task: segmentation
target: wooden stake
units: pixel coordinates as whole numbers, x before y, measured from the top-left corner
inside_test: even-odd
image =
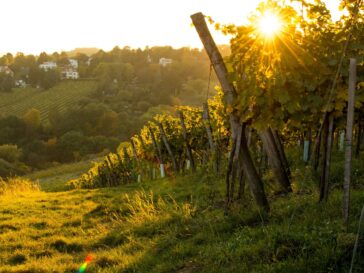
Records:
[[[328,198],[329,178],[330,171],[331,157],[332,152],[333,136],[333,128],[334,120],[333,113],[329,113],[327,117],[328,119],[327,123],[324,127],[324,150],[323,161],[321,178],[320,185],[320,197],[319,202],[323,201],[327,202]]]
[[[281,185],[283,191],[287,192],[291,192],[292,191],[289,179],[284,167],[277,147],[273,136],[272,132],[273,131],[269,128],[259,133],[262,140],[265,151],[267,152],[268,158],[269,163],[276,178],[278,183]]]
[[[154,132],[153,132],[152,128],[148,127],[148,129],[150,133],[152,141],[153,146],[155,151],[155,155],[159,163],[159,164],[163,164],[161,149],[160,145],[157,142],[155,138]]]
[[[158,125],[163,142],[170,156],[175,173],[176,174],[178,174],[179,170],[178,165],[172,150],[167,138],[162,124],[158,122]]]
[[[356,80],[356,59],[352,58],[350,59],[349,76],[348,101],[347,119],[346,134],[345,156],[344,175],[344,182],[343,187],[344,193],[343,198],[344,196],[343,205],[343,215],[344,223],[347,227],[349,218],[350,193],[351,172],[352,150],[352,137],[353,131],[354,109],[355,96]]]
[[[361,120],[362,116],[362,113],[359,113],[358,122],[357,140],[356,144],[355,155],[356,158],[359,158],[361,146],[362,133],[363,129],[362,127],[363,127]]]
[[[277,130],[275,130],[269,129],[271,130],[277,147],[280,157],[281,161],[289,179],[291,178],[291,173],[289,165],[285,152],[284,147],[282,143],[281,138]]]
[[[193,156],[192,151],[190,144],[188,140],[187,132],[184,119],[184,115],[183,115],[182,111],[180,111],[178,112],[182,129],[182,133],[185,143],[186,147],[187,155],[189,162],[188,167],[191,167],[193,173],[194,172],[196,171],[196,169]]]
[[[197,13],[190,16],[208,55],[211,63],[218,78],[222,88],[227,106],[234,110],[230,114],[230,122],[232,134],[236,138],[241,123],[237,114],[234,109],[234,104],[237,97],[237,93],[232,83],[229,81],[227,69],[208,28],[203,13]],[[242,139],[241,152],[239,156],[239,161],[243,167],[255,200],[259,207],[266,211],[269,211],[269,205],[264,190],[263,184],[257,172],[252,160],[247,144],[245,134],[243,134],[244,138]]]

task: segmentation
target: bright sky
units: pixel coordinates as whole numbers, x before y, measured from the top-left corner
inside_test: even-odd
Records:
[[[201,47],[201,43],[195,31],[191,26],[190,15],[200,11],[210,16],[216,21],[224,24],[229,23],[242,23],[249,12],[253,11],[260,0],[127,0],[4,0],[0,2],[1,17],[0,15],[1,34],[0,53],[9,52],[13,53],[20,52],[38,54],[42,51],[50,52],[73,49],[77,47],[95,47],[110,51],[115,45],[122,46],[141,47],[159,45],[171,45],[175,47],[188,46]],[[339,0],[326,0],[330,9],[336,10]],[[228,37],[213,35],[218,43],[228,43]]]

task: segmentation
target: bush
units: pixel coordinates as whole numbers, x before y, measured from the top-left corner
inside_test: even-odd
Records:
[[[17,145],[6,144],[4,145],[0,145],[0,158],[1,158],[11,163],[19,161],[22,155],[22,150],[17,147]]]

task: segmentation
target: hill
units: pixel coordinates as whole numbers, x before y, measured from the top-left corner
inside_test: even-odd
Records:
[[[86,48],[76,48],[73,50],[68,51],[66,52],[69,57],[74,57],[78,54],[85,54],[89,56],[90,56],[96,53],[101,49],[93,47],[88,47]]]
[[[48,117],[49,109],[56,108],[62,113],[66,112],[67,107],[74,105],[82,99],[94,92],[96,87],[96,82],[90,81],[63,81],[54,87],[47,90],[42,90],[34,88],[20,88],[14,89],[14,91],[10,93],[0,93],[0,114],[7,116],[8,115],[14,115],[20,117],[32,108],[35,108],[41,112],[42,121],[45,121]]]

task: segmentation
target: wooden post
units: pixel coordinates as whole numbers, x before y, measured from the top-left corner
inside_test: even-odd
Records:
[[[362,132],[363,131],[361,119],[362,117],[362,113],[359,113],[358,122],[357,140],[356,144],[355,155],[356,158],[359,158],[361,146]]]
[[[270,166],[277,180],[277,181],[285,192],[290,192],[292,191],[289,179],[284,167],[278,150],[273,136],[272,132],[273,131],[269,128],[259,133],[262,140],[264,148],[267,153]]]
[[[339,146],[339,151],[342,151],[340,152],[344,151],[345,137],[345,131],[343,130],[341,131],[340,131]]]
[[[317,170],[319,165],[320,155],[322,135],[322,130],[320,130],[319,129],[318,134],[315,139],[315,144],[314,149],[313,149],[315,154],[314,155],[313,167],[316,172]],[[324,120],[323,122],[325,122]]]
[[[174,155],[170,145],[167,138],[162,124],[158,122],[158,125],[163,142],[170,156],[175,173],[176,174],[178,174],[179,170],[177,163],[177,162]]]
[[[130,140],[132,148],[132,149],[136,164],[135,163],[136,169],[137,174],[138,172],[137,177],[137,182],[140,183],[141,181],[141,170],[142,172],[141,167],[141,163],[136,149],[134,140],[132,139]]]
[[[343,219],[346,226],[348,225],[349,214],[350,194],[351,171],[352,151],[352,137],[353,131],[354,109],[355,94],[356,82],[356,59],[352,58],[350,59],[349,76],[348,101],[347,119],[346,134],[345,156],[344,175],[344,182],[343,187],[344,193],[343,198],[344,196],[343,205]]]
[[[145,151],[146,149],[146,147],[143,139],[141,135],[137,135],[138,139],[140,142],[143,150]]]
[[[310,159],[311,151],[312,136],[312,132],[311,128],[309,128],[305,135],[304,144],[304,145],[303,162],[308,163]]]
[[[160,145],[157,142],[153,131],[152,128],[148,127],[148,129],[150,133],[152,141],[153,146],[155,150],[155,154],[157,159],[160,164],[163,164],[161,149]]]
[[[208,105],[207,103],[203,103],[203,107],[202,118],[203,118],[206,131],[208,138],[208,140],[211,151],[214,151],[215,149],[215,144],[212,135],[212,130],[210,122],[209,112]]]
[[[187,155],[189,162],[187,165],[192,168],[192,171],[195,172],[196,170],[193,156],[192,151],[190,144],[188,140],[187,132],[184,119],[184,115],[183,115],[182,111],[180,111],[178,112],[182,129],[182,133],[186,146]]]
[[[226,175],[226,205],[228,206],[231,200],[231,191],[230,193],[231,187],[231,181],[230,179],[233,167],[233,162],[235,155],[237,139],[235,138],[233,139],[232,140],[232,148],[231,148],[229,157]]]
[[[285,152],[284,147],[282,143],[281,138],[277,130],[275,130],[269,129],[271,130],[277,147],[280,157],[281,161],[289,179],[291,178],[291,173],[289,165]]]
[[[230,122],[232,134],[235,138],[241,125],[240,120],[234,108],[234,103],[237,97],[237,93],[232,83],[229,81],[227,69],[224,63],[221,55],[214,41],[208,28],[204,17],[202,13],[197,13],[190,16],[208,55],[211,63],[218,78],[222,88],[227,106],[234,110],[230,114]],[[239,157],[239,162],[241,162],[255,200],[259,207],[266,211],[269,211],[269,205],[264,190],[263,184],[257,172],[252,160],[247,144],[245,134],[243,134],[241,150]]]
[[[132,139],[130,140],[131,144],[134,157],[138,163],[139,159],[135,145],[134,140]]]
[[[234,153],[232,169],[231,176],[230,198],[230,200],[232,200],[234,199],[234,195],[236,179],[237,175],[239,175],[239,165],[240,167],[239,160],[239,156],[241,149],[240,149],[242,138],[242,134],[245,134],[245,128],[241,125],[238,131],[238,133],[236,139],[236,148],[234,149]]]
[[[152,141],[153,146],[155,151],[156,157],[158,161],[159,165],[161,178],[163,178],[165,177],[165,173],[163,161],[160,144],[156,141],[154,133],[152,129],[153,128],[148,127],[148,129],[150,133]]]
[[[323,201],[327,202],[328,196],[329,175],[330,173],[331,156],[332,152],[333,136],[333,128],[334,120],[333,113],[328,113],[330,114],[326,116],[328,120],[327,120],[323,130],[324,134],[324,142],[323,144],[324,148],[322,166],[321,176],[320,183],[320,193],[319,202]]]
[[[214,169],[217,173],[218,171],[218,159],[217,148],[213,138],[211,125],[210,120],[208,105],[207,103],[203,103],[203,110],[202,115],[203,121],[207,135],[210,149],[210,152],[214,161],[213,163],[214,165]]]

